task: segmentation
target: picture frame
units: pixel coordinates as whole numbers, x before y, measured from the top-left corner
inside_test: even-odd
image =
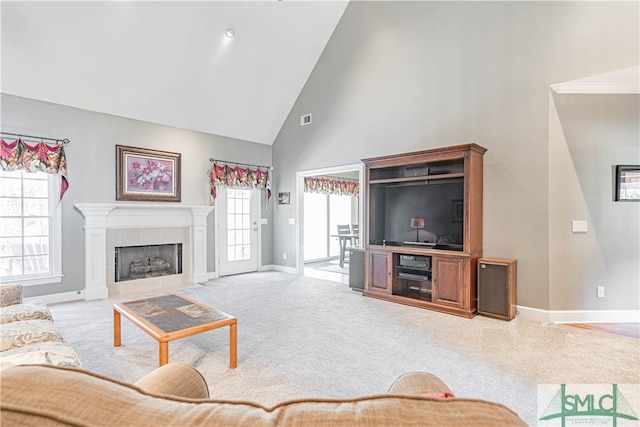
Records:
[[[615,201],[633,201],[637,202],[640,201],[640,165],[616,165],[615,180]]]
[[[116,200],[131,201],[181,202],[181,153],[176,153],[128,146],[116,145]]]
[[[462,199],[455,199],[451,201],[451,223],[459,223],[463,222],[464,216],[464,205]]]
[[[279,192],[278,195],[278,204],[290,204],[290,192]]]

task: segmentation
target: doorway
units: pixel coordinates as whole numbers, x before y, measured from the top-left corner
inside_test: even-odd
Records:
[[[304,248],[303,259],[305,263],[323,261],[327,261],[340,255],[339,240],[330,237],[335,234],[339,224],[348,225],[358,223],[357,212],[357,203],[352,196],[315,193],[304,192],[304,221],[303,234]]]
[[[218,227],[220,237],[219,242],[220,247],[219,254],[219,276],[223,276],[258,271],[259,259],[259,216],[260,190],[231,187],[222,187],[219,192],[217,203]]]
[[[352,164],[342,166],[297,172],[297,208],[296,213],[297,219],[296,238],[298,250],[298,254],[296,266],[298,275],[311,275],[318,277],[315,273],[305,269],[305,261],[317,261],[330,262],[334,259],[336,264],[340,253],[339,240],[330,236],[337,233],[337,224],[362,224],[363,201],[361,197],[327,195],[304,192],[304,177],[327,176],[357,180],[362,188],[363,164]],[[327,272],[326,279],[344,283],[348,283],[348,263],[341,272]],[[362,242],[363,227],[360,227],[360,236],[358,240]]]

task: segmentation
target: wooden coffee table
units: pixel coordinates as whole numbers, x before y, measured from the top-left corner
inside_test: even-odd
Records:
[[[159,365],[161,366],[168,363],[168,342],[226,326],[230,326],[230,368],[237,368],[237,319],[234,317],[179,294],[172,294],[123,302],[114,304],[114,346],[118,348],[121,344],[121,315],[127,318],[159,343]]]

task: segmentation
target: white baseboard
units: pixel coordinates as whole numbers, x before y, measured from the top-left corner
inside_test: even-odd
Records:
[[[589,311],[551,311],[551,321],[555,323],[640,323],[640,310],[593,310]]]
[[[198,276],[198,278],[202,280],[200,280],[193,283],[200,283],[208,281],[208,280],[217,279],[219,276],[217,272],[209,272]]]
[[[24,298],[24,302],[29,302],[35,300],[39,300],[43,301],[47,304],[52,304],[80,300],[84,300],[85,298],[84,291],[73,291],[71,292],[59,293],[34,297]]]
[[[86,300],[107,299],[109,296],[108,289],[106,286],[103,288],[95,289],[93,288],[89,289],[85,289],[84,294],[84,299]]]
[[[518,315],[525,318],[542,322],[563,323],[640,323],[640,310],[544,310],[523,306],[517,306]]]
[[[189,283],[197,284],[200,283],[205,282],[211,279],[217,278],[218,277],[217,273],[213,272],[209,273],[202,273],[198,274],[190,275],[189,279]]]
[[[278,265],[270,265],[270,270],[282,272],[290,274],[297,275],[297,269],[294,267],[290,267]]]

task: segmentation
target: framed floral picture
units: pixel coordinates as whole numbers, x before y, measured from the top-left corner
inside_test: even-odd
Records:
[[[158,201],[181,202],[181,154],[147,149],[116,145],[116,200],[143,201]]]

